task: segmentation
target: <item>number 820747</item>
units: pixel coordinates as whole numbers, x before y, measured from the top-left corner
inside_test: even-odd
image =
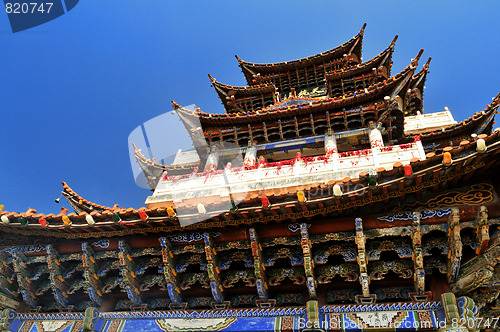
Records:
[[[40,13],[45,14],[43,13],[49,14],[52,7],[54,3],[48,2],[23,2],[21,3],[17,2],[12,3],[6,3],[5,6],[7,14],[36,14]]]

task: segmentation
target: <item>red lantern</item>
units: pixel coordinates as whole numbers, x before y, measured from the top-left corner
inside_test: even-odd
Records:
[[[147,220],[149,218],[145,211],[141,210],[139,210],[139,216],[141,219],[142,220]]]
[[[41,217],[43,218],[41,218],[38,220],[41,226],[46,227],[48,226],[48,223],[45,218]]]
[[[264,207],[269,207],[270,205],[270,203],[268,197],[265,195],[264,194],[261,198],[263,208]]]
[[[407,176],[411,176],[413,174],[412,167],[413,166],[409,165],[410,164],[404,166],[404,175]]]

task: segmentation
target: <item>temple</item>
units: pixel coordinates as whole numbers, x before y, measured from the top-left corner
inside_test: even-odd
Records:
[[[189,133],[194,149],[178,152],[171,165],[163,165],[134,146],[135,156],[151,190],[142,209],[98,205],[84,198],[63,182],[62,194],[74,211],[63,208],[57,214],[40,214],[34,209],[19,213],[0,206],[0,236],[2,263],[0,267],[0,331],[32,332],[45,331],[382,331],[499,331],[500,304],[500,205],[496,188],[500,188],[500,129],[493,130],[500,100],[500,94],[466,120],[457,122],[448,108],[432,113],[424,112],[424,89],[431,59],[421,60],[423,50],[415,50],[415,57],[400,72],[392,73],[392,62],[397,36],[378,55],[366,61],[361,56],[365,25],[358,34],[340,46],[313,56],[277,63],[253,63],[235,57],[248,85],[242,86],[227,85],[208,75],[225,111],[209,113],[172,102],[175,114]]]

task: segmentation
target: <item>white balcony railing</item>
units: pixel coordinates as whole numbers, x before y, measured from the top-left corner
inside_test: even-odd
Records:
[[[424,161],[425,155],[421,142],[417,142],[407,144],[335,154],[328,159],[319,157],[307,162],[300,160],[292,164],[285,162],[282,166],[274,164],[261,165],[253,169],[235,168],[213,172],[179,176],[173,176],[160,180],[153,195],[149,197],[146,203],[173,202],[180,202],[186,199],[220,196],[225,197],[231,195],[267,190],[277,190],[290,187],[326,183],[332,180],[341,180],[347,177],[356,178],[364,171],[374,175],[379,167],[383,167],[388,170],[392,168],[395,162],[400,162],[404,165],[409,164],[411,159],[416,158]]]

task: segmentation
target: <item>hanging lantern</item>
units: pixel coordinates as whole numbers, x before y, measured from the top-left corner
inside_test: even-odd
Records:
[[[371,187],[377,186],[377,180],[375,175],[370,175],[368,181],[368,185]]]
[[[200,202],[197,206],[198,213],[201,215],[206,214],[207,212],[205,206],[201,203]]]
[[[46,227],[48,226],[48,223],[45,218],[41,217],[43,218],[41,218],[37,221],[39,222],[41,226]]]
[[[168,207],[167,209],[167,213],[169,216],[170,217],[175,217],[176,214],[174,209],[172,207]]]
[[[336,183],[333,187],[333,193],[335,197],[341,197],[343,193],[342,190],[341,186],[337,184]]]
[[[271,205],[267,196],[265,195],[264,194],[261,198],[263,208],[264,207],[269,207]]]
[[[298,191],[297,194],[298,201],[302,203],[306,202],[306,198],[304,192],[302,191]]]
[[[409,163],[408,165],[404,165],[404,175],[407,176],[411,176],[413,173],[412,167]]]
[[[73,225],[72,224],[72,223],[68,216],[64,215],[63,214],[62,219],[63,223],[67,226]]]
[[[85,218],[89,226],[93,226],[95,225],[95,221],[93,217],[90,215],[86,215],[86,217]]]
[[[5,215],[2,215],[1,218],[1,220],[4,225],[8,225],[10,222],[9,218]]]
[[[453,162],[451,154],[452,153],[446,152],[443,155],[443,164],[446,166],[450,166]]]
[[[480,153],[484,153],[487,149],[487,147],[484,139],[481,138],[477,140],[477,144],[476,151]]]
[[[238,208],[235,202],[233,202],[235,201],[231,199],[231,209],[229,210],[234,211],[238,209]]]
[[[24,226],[28,224],[28,220],[27,219],[23,217],[19,217],[18,220],[19,223]]]
[[[118,213],[117,214],[116,212],[112,214],[112,218],[114,222],[115,223],[117,224],[122,222],[122,220]]]
[[[139,210],[139,217],[142,218],[140,219],[144,221],[149,219],[149,217],[144,210]]]

